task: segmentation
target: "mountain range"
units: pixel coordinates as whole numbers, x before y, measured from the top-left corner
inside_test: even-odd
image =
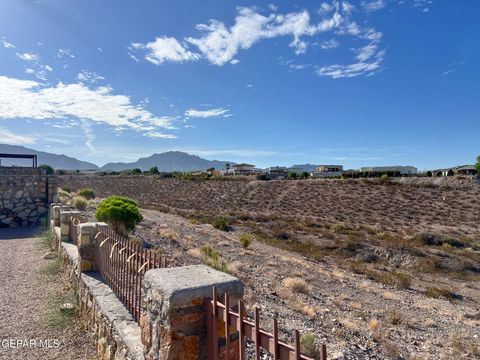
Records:
[[[233,165],[235,162],[212,160],[207,160],[198,156],[178,151],[170,151],[165,153],[155,154],[149,157],[139,159],[135,162],[129,163],[108,163],[101,168],[102,171],[120,171],[128,169],[138,168],[144,171],[149,170],[152,166],[157,166],[159,171],[164,172],[180,171],[184,172],[195,171],[201,171],[213,168],[219,170],[224,168],[226,163]]]
[[[38,156],[38,164],[45,164],[49,165],[55,169],[70,170],[90,170],[113,171],[119,171],[138,168],[145,172],[155,165],[162,172],[180,171],[184,172],[193,171],[202,171],[210,168],[223,169],[226,163],[234,166],[235,162],[204,159],[198,156],[178,151],[171,151],[159,154],[154,154],[149,157],[139,159],[135,162],[127,163],[108,163],[100,168],[95,164],[63,155],[59,155],[36,150],[20,146],[4,144],[0,144],[0,153],[9,154],[32,154]],[[25,160],[2,159],[2,165],[25,165]]]
[[[55,169],[72,170],[89,170],[98,169],[98,166],[92,163],[80,160],[64,155],[59,155],[35,150],[21,146],[4,144],[0,144],[0,153],[9,154],[22,154],[37,155],[38,164],[47,164],[51,166]],[[6,159],[2,159],[2,164],[7,166],[12,165],[25,165],[25,160]]]

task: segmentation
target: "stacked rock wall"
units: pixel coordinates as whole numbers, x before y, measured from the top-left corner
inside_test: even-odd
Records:
[[[56,181],[54,177],[43,175],[41,169],[35,168],[0,168],[0,228],[9,227],[16,227],[41,224],[45,223],[48,212],[48,204],[54,200],[56,190]]]

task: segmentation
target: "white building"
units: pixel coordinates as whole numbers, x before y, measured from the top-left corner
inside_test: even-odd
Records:
[[[410,166],[382,166],[380,167],[362,167],[361,170],[363,172],[388,172],[386,171],[398,172],[402,175],[418,174],[418,170],[416,167]]]

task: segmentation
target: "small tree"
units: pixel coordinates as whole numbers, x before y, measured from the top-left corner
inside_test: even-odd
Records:
[[[54,170],[50,165],[44,164],[42,164],[38,166],[39,168],[44,169],[46,174],[48,175],[52,175],[54,174]]]
[[[137,168],[135,168],[131,170],[131,172],[133,175],[140,174],[142,173],[141,169]]]
[[[133,200],[127,197],[121,196],[110,196],[99,204],[96,211],[96,217],[99,221],[103,221],[109,224],[116,232],[124,234],[129,231],[132,231],[139,222],[143,220],[143,218],[139,211],[137,203]]]
[[[297,179],[297,173],[293,171],[292,171],[288,173],[288,178],[291,179]]]
[[[305,171],[300,174],[300,179],[308,179],[310,175],[308,172]]]
[[[426,176],[428,177],[432,177],[433,175],[431,171],[427,171]]]
[[[152,174],[159,174],[159,171],[157,166],[154,166],[150,168],[149,173]]]
[[[475,166],[476,170],[480,172],[480,154],[476,159],[477,161]]]

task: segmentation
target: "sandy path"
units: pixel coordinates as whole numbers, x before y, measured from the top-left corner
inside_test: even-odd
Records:
[[[48,251],[43,244],[41,237],[35,237],[36,230],[31,229],[0,229],[0,359],[96,359],[94,344],[86,333],[80,330],[78,322],[72,319],[67,326],[54,325],[55,314],[59,315],[58,300],[65,296],[64,284],[59,273],[48,273],[40,271],[56,260],[41,259],[42,255]],[[36,340],[36,345],[31,347],[21,343],[17,348],[17,340],[25,341]],[[41,345],[40,341],[48,341]]]

